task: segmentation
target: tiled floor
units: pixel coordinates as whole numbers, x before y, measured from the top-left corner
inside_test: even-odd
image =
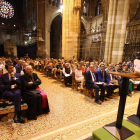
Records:
[[[77,139],[82,140],[91,137],[92,131],[97,129],[108,123],[116,120],[117,110],[118,109],[119,97],[115,95],[114,99],[106,101],[102,105],[98,105],[94,103],[94,99],[88,97],[78,91],[78,92],[69,87],[65,87],[63,83],[51,78],[47,78],[46,76],[41,73],[37,72],[38,75],[42,81],[42,83],[40,86],[47,94],[49,102],[50,108],[50,113],[47,115],[40,115],[36,121],[28,121],[24,124],[15,124],[12,122],[0,122],[0,140],[9,139],[18,140],[16,139],[25,140],[29,139],[36,140],[34,139],[47,140],[72,140]],[[131,97],[128,97],[127,100],[125,112],[124,117],[125,117],[136,112],[137,106],[139,99],[140,95],[138,92]],[[13,114],[10,114],[11,117],[12,119]]]

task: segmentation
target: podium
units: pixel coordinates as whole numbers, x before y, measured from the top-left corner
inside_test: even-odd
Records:
[[[128,73],[114,72],[108,72],[108,74],[111,74],[121,76],[123,77],[122,90],[120,96],[119,106],[118,111],[117,118],[116,122],[114,122],[110,124],[104,126],[104,130],[105,129],[115,137],[119,140],[124,140],[129,137],[133,135],[134,133],[125,127],[123,126],[122,125],[123,118],[125,106],[127,94],[128,94],[129,78],[138,78],[138,76],[137,76],[132,73]]]
[[[128,119],[136,124],[140,127],[140,99],[139,102],[139,106],[138,104],[137,114],[136,115],[132,115],[128,117]]]

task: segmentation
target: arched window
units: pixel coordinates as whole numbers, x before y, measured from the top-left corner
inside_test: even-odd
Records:
[[[102,14],[102,7],[101,0],[98,0],[95,13],[95,16],[97,16],[101,14]]]
[[[88,0],[84,0],[83,5],[83,15],[87,16],[88,14],[89,4]]]

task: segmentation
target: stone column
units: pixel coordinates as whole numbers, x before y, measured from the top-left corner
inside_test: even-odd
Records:
[[[106,38],[105,53],[105,58],[106,64],[109,63],[117,63],[122,62],[123,52],[125,42],[126,30],[126,25],[128,21],[129,10],[130,0],[110,0],[109,7],[108,19],[107,28]]]
[[[72,58],[74,55],[77,60],[78,54],[78,48],[80,48],[80,40],[79,36],[80,34],[80,21],[81,17],[80,12],[81,4],[81,0],[63,0],[64,9],[63,10],[62,28],[62,57],[64,57],[66,59],[72,59]]]
[[[43,40],[45,40],[45,1],[43,0],[38,0],[37,3],[37,29],[40,28],[41,30],[41,32]],[[38,49],[37,56],[42,57],[44,57],[45,51],[44,53],[45,49],[45,42],[41,41],[38,41]]]

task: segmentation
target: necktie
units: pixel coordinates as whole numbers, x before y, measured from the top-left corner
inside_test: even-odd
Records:
[[[94,72],[92,73],[95,81],[96,81],[96,76],[95,78]]]
[[[9,74],[9,80],[13,80],[13,78],[11,74]]]
[[[110,73],[110,79],[112,82],[112,75]]]

